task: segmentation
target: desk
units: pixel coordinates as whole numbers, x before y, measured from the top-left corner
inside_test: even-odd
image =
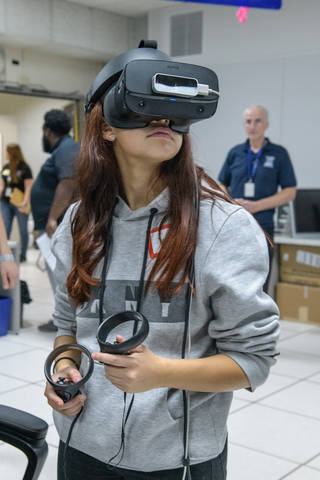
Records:
[[[10,297],[12,298],[11,314],[10,315],[9,331],[16,334],[19,332],[20,325],[21,311],[21,304],[20,283],[20,279],[18,278],[15,286],[13,289],[3,290],[1,283],[1,278],[0,281],[0,295]],[[9,241],[8,243],[14,257],[16,263],[19,267],[20,255],[20,247],[18,243],[13,241]]]
[[[274,243],[277,244],[290,244],[294,245],[313,246],[320,247],[320,236],[314,237],[306,237],[294,237],[286,235],[277,234],[275,235],[274,236]]]

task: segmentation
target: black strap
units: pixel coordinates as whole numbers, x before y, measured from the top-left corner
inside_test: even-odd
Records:
[[[69,430],[65,445],[64,444],[63,457],[63,466],[64,476],[64,480],[67,480],[66,466],[66,462],[67,448],[68,448],[71,437],[72,432],[75,425],[83,410],[83,407],[81,407],[81,409],[78,413],[73,420]]]
[[[140,276],[139,284],[137,296],[137,304],[136,311],[140,312],[143,297],[144,283],[144,279],[146,270],[150,237],[151,228],[154,215],[159,211],[155,208],[151,208],[150,213],[147,229],[144,250],[144,254],[142,266]],[[124,391],[124,406],[122,418],[121,443],[119,448],[116,454],[107,461],[108,465],[110,463],[121,454],[120,458],[116,465],[119,465],[121,462],[124,454],[125,446],[125,427],[132,409],[135,396],[134,397],[134,393],[131,398],[127,413],[125,415],[127,397],[127,393]],[[138,327],[138,321],[134,321],[133,336],[136,332]],[[103,302],[103,296],[102,299]]]
[[[104,259],[102,271],[101,275],[101,279],[99,295],[99,323],[101,324],[103,321],[103,301],[106,283],[106,275],[108,264],[110,257],[111,241],[112,237],[111,233],[111,229],[113,217],[115,207],[117,203],[117,199],[111,211],[107,226],[107,235],[104,247]]]
[[[183,465],[185,469],[183,479],[186,480],[191,479],[190,463],[189,452],[189,432],[190,414],[189,395],[189,391],[182,390],[183,400],[183,410],[184,414],[183,431],[183,444],[184,448],[183,461]],[[184,326],[184,330],[181,359],[184,359],[186,355],[187,345],[189,330],[189,325],[191,308],[192,298],[192,289],[194,286],[194,258],[190,270],[190,275],[186,298],[185,321]]]
[[[191,480],[190,460],[189,453],[189,432],[190,418],[189,391],[182,390],[183,398],[184,423],[183,440],[184,450],[183,461],[184,471],[183,476],[183,480]],[[195,253],[190,266],[189,276],[189,280],[186,298],[185,320],[184,327],[184,333],[183,337],[181,358],[184,359],[186,355],[187,344],[189,332],[189,328],[191,309],[193,290],[195,286]],[[194,194],[195,209],[197,217],[196,222],[196,226],[198,227],[200,211],[200,194],[196,169],[194,166],[194,181],[195,185]]]
[[[75,366],[76,366],[78,370],[80,369],[80,365],[71,357],[67,356],[62,356],[64,357],[59,357],[55,362],[53,366],[53,373],[57,373],[55,371],[57,363],[61,360],[67,359],[73,362]]]
[[[141,270],[138,290],[137,299],[137,306],[136,311],[140,312],[143,295],[144,284],[144,280],[147,262],[148,256],[148,251],[150,239],[150,235],[153,218],[156,213],[157,213],[157,209],[153,207],[150,211],[150,214],[147,229],[145,242],[143,263]],[[135,322],[133,333],[134,335],[136,332],[137,326],[137,322]]]
[[[152,48],[157,49],[157,41],[155,40],[141,40],[139,44],[138,48]]]

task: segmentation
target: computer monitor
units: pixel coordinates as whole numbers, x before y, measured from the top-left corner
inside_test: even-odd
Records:
[[[293,236],[306,237],[320,237],[320,189],[297,189],[296,198],[291,204],[291,214],[292,230]]]

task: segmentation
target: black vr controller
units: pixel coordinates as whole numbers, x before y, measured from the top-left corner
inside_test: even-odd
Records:
[[[149,323],[146,317],[140,313],[135,311],[124,311],[109,317],[101,323],[98,329],[97,336],[97,340],[99,344],[101,352],[115,354],[127,354],[143,342],[146,338],[149,332]],[[138,327],[137,332],[130,338],[120,343],[116,342],[112,343],[107,340],[110,334],[110,332],[120,325],[128,322],[134,322]]]
[[[45,363],[44,370],[45,376],[47,380],[53,387],[57,394],[65,403],[75,397],[80,391],[81,386],[87,382],[91,376],[93,371],[94,363],[89,350],[83,346],[78,344],[67,344],[58,347],[51,352],[47,358]],[[61,376],[56,380],[52,379],[55,372],[53,370],[58,356],[62,353],[67,351],[80,351],[84,356],[84,360],[81,365],[86,364],[82,370],[83,377],[78,383],[74,383]]]
[[[73,398],[80,392],[80,388],[87,382],[93,373],[94,363],[89,350],[84,346],[77,344],[67,344],[58,347],[49,354],[45,362],[44,371],[46,380],[51,384],[57,394],[65,403]],[[131,350],[143,343],[149,332],[149,323],[145,316],[138,312],[134,311],[126,311],[108,317],[98,328],[97,337],[101,352],[115,354],[129,354]],[[85,355],[81,364],[83,377],[79,382],[75,383],[61,376],[54,380],[53,377],[55,364],[61,354],[68,351],[77,351]],[[129,322],[134,322],[138,326],[138,330],[133,336],[121,343],[116,342],[112,343],[107,340],[112,330],[122,324]]]

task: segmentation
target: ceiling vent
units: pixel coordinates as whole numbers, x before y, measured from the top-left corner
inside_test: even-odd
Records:
[[[202,41],[203,19],[203,11],[186,14],[173,15],[170,20],[171,43],[170,47],[171,55],[172,57],[200,54],[202,53]]]

